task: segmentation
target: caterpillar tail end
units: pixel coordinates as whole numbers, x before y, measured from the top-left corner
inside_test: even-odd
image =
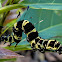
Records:
[[[56,51],[60,54],[58,55],[62,54],[62,46],[60,46],[60,48]]]

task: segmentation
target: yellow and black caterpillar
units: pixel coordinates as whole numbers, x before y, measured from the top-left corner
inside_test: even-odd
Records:
[[[47,50],[53,50],[61,54],[62,52],[62,48],[61,44],[57,41],[55,40],[51,40],[43,39],[39,36],[37,31],[32,23],[27,20],[23,20],[16,22],[13,27],[13,35],[11,36],[5,36],[1,37],[0,41],[1,40],[2,41],[6,41],[4,42],[9,41],[11,45],[13,39],[15,43],[16,41],[16,47],[17,45],[21,40],[22,38],[22,32],[24,32],[27,36],[27,41],[30,43],[33,50],[39,50],[41,52],[45,52]]]

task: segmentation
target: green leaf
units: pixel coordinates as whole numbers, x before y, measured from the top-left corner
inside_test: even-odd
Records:
[[[62,3],[62,0],[23,0],[22,3]]]
[[[32,4],[21,4],[25,6],[30,6],[30,8],[37,9],[42,9],[55,10],[62,10],[62,2],[61,4],[59,3],[52,3],[54,4],[50,3],[36,3]]]
[[[0,59],[0,62],[9,61],[16,61],[16,58],[12,58],[14,59]]]
[[[57,1],[59,0],[25,0],[20,3],[25,6],[30,6],[30,8],[37,9],[42,9],[55,10],[62,10],[62,1],[61,0]]]
[[[17,45],[16,47],[14,46],[9,46],[11,47],[7,46],[9,47],[5,47],[3,48],[8,49],[14,51],[26,50],[32,50],[30,46],[29,47],[29,43],[28,45],[24,44],[26,45]]]

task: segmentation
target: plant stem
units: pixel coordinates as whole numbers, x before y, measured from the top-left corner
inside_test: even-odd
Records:
[[[4,12],[2,22],[1,22],[2,24],[2,26],[5,20],[7,15],[8,15],[9,11],[8,12]]]
[[[20,8],[25,8],[27,7],[20,4],[12,4],[14,5],[10,5],[0,8],[0,14],[4,12],[11,11],[9,10]]]

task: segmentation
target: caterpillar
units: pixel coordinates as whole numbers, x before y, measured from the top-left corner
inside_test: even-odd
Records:
[[[10,46],[13,42],[12,41],[13,39],[15,43],[16,42],[15,48],[16,47],[18,43],[22,40],[22,32],[24,32],[27,36],[27,41],[30,43],[33,50],[37,50],[43,53],[47,50],[52,50],[58,52],[60,55],[62,52],[62,48],[61,44],[57,41],[55,40],[51,40],[43,39],[39,36],[37,31],[33,24],[27,20],[23,20],[16,22],[13,27],[13,35],[12,36],[8,35],[10,36],[2,36],[0,40],[3,41],[8,42],[6,41],[10,42]]]
[[[42,39],[39,35],[36,29],[32,23],[27,20],[21,20],[17,22],[16,22],[13,27],[13,34],[11,35],[6,36],[2,36],[0,37],[0,41],[5,41],[4,45],[6,42],[10,42],[10,47],[12,43],[16,42],[15,48],[16,47],[18,43],[22,40],[22,32],[23,32],[27,35],[27,39],[26,37],[27,41],[31,44],[32,49],[36,51],[37,50],[43,53],[46,51],[52,51],[52,50],[59,53],[60,54],[62,54],[62,46],[58,41],[54,40]],[[17,19],[20,14],[20,11],[19,14],[17,17]],[[27,9],[27,11],[29,7],[28,5]],[[26,14],[27,13],[25,13],[24,18]]]

